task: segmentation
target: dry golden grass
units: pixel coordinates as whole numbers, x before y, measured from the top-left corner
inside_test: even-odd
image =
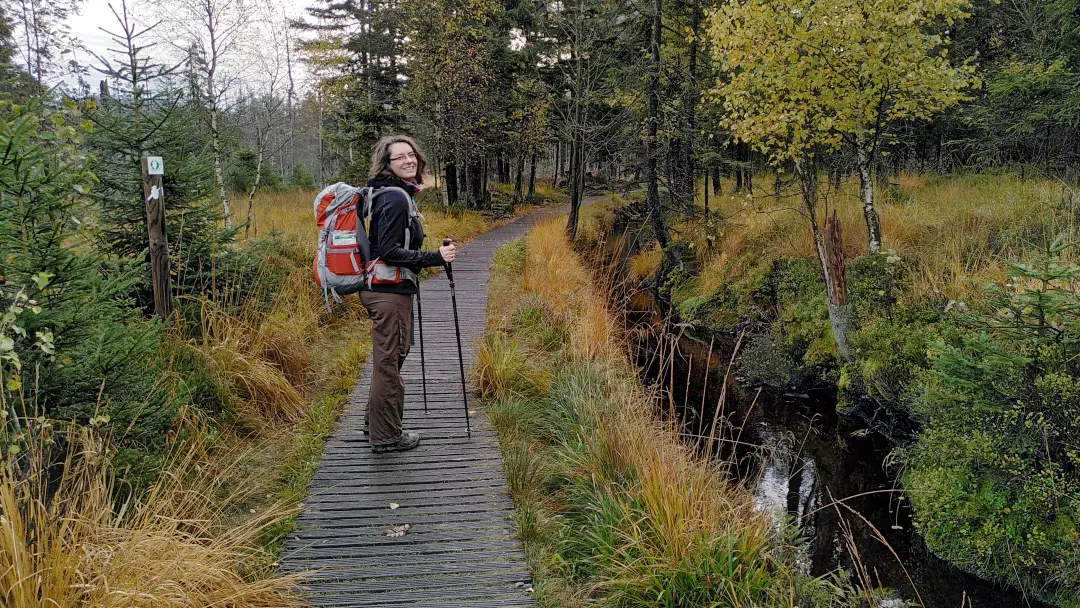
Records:
[[[317,234],[313,217],[313,202],[318,189],[277,192],[260,191],[253,199],[253,222],[249,227],[240,229],[240,237],[245,238],[264,236],[272,231],[313,243]],[[233,208],[233,218],[234,226],[244,222],[247,216],[247,198],[245,195],[241,200],[238,196]]]
[[[630,258],[629,263],[629,277],[634,280],[640,280],[653,276],[661,264],[663,257],[663,253],[658,244],[639,252]]]
[[[579,376],[570,386],[592,385],[591,374],[600,371],[602,391],[551,386],[574,408],[573,417],[581,421],[575,436],[548,445],[535,439],[564,431],[535,428],[549,417],[543,411],[553,406],[539,396],[522,400],[512,384],[523,375],[520,370],[509,372],[487,394],[495,400],[492,415],[508,458],[511,477],[522,476],[514,486],[522,537],[542,545],[561,509],[601,509],[599,504],[564,504],[565,496],[552,496],[537,475],[548,474],[563,483],[573,479],[596,490],[606,505],[615,504],[620,516],[607,511],[595,528],[573,529],[573,536],[606,538],[603,553],[584,558],[588,565],[568,566],[597,572],[586,580],[561,580],[552,558],[534,543],[526,548],[536,569],[541,606],[633,605],[643,597],[686,581],[731,575],[730,588],[713,594],[725,605],[741,607],[757,606],[763,586],[775,601],[766,605],[789,606],[794,575],[771,557],[777,541],[770,514],[755,509],[752,494],[744,487],[730,484],[718,464],[682,443],[676,427],[656,420],[652,400],[640,384],[626,356],[626,347],[595,276],[572,251],[565,239],[565,219],[540,224],[525,239],[525,258],[519,277],[508,271],[492,289],[500,294],[489,307],[489,336],[497,334],[504,351],[509,343],[535,346],[534,328],[513,330],[506,319],[524,306],[535,311],[538,307],[565,325],[572,339],[519,361],[518,367],[529,365],[553,377]],[[711,570],[714,558],[737,568],[733,573]],[[765,584],[760,577],[775,577],[775,587]],[[481,389],[491,379],[479,378]],[[720,549],[730,546],[731,556]]]
[[[549,306],[563,314],[571,332],[571,353],[580,358],[602,361],[611,375],[609,379],[619,390],[615,400],[619,407],[613,412],[588,411],[590,403],[580,403],[586,413],[593,414],[602,440],[596,442],[610,453],[601,460],[613,463],[619,468],[637,470],[641,476],[641,495],[647,512],[672,541],[673,551],[684,540],[711,527],[732,525],[723,520],[752,506],[749,494],[729,485],[708,461],[684,446],[675,428],[655,422],[649,398],[640,388],[626,360],[626,348],[594,275],[570,249],[565,237],[565,218],[538,225],[526,238],[527,260],[522,279],[523,292],[539,295]],[[741,525],[752,524],[768,527],[768,518],[752,515],[748,510],[739,517]]]
[[[43,441],[27,454],[25,470],[8,458],[0,468],[0,582],[0,604],[10,608],[163,608],[218,607],[227,608],[286,607],[303,605],[292,593],[298,578],[289,576],[270,578],[257,576],[258,563],[265,560],[257,546],[262,531],[288,513],[278,504],[246,518],[242,523],[226,525],[228,506],[245,498],[224,486],[239,458],[226,458],[209,468],[195,456],[202,450],[192,446],[172,459],[160,479],[145,496],[115,504],[116,492],[106,445],[86,429],[67,433],[69,449],[60,479],[48,482],[47,446]]]
[[[1073,199],[1067,186],[1051,180],[1022,180],[1010,175],[977,175],[949,178],[906,175],[898,177],[896,195],[880,188],[875,190],[875,205],[881,219],[885,250],[894,250],[915,273],[916,281],[910,297],[963,299],[976,296],[978,284],[1004,277],[1004,260],[1024,260],[1042,243],[1075,230]],[[718,240],[709,248],[702,225],[696,220],[677,222],[673,229],[695,245],[701,265],[698,290],[706,294],[739,277],[759,263],[784,258],[814,258],[815,254],[810,229],[794,187],[788,184],[778,199],[771,194],[730,194],[730,183],[724,183],[726,194],[710,197],[710,210],[718,217]],[[866,252],[866,228],[858,198],[857,183],[849,179],[834,193],[823,183],[821,204],[835,210],[843,228],[844,250],[850,258]]]
[[[527,257],[521,283],[526,292],[535,294],[554,311],[561,323],[570,328],[570,346],[575,357],[598,358],[612,349],[613,341],[619,338],[605,300],[595,288],[593,273],[578,260],[566,236],[566,218],[562,217],[536,226],[526,238]]]

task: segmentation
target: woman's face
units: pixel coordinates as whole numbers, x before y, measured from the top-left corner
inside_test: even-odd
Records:
[[[411,146],[407,143],[402,142],[392,143],[389,149],[389,154],[390,166],[395,175],[401,179],[407,181],[411,181],[415,179],[418,165],[418,160],[415,152]]]

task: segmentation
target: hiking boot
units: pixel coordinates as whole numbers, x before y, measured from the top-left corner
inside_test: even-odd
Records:
[[[421,437],[419,433],[408,431],[404,431],[399,439],[394,443],[378,445],[372,445],[373,453],[397,452],[410,450],[415,448],[419,445]]]

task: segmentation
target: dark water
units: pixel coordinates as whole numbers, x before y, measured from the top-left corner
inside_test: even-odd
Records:
[[[724,338],[710,340],[698,341],[685,336],[677,340],[670,337],[662,348],[657,339],[642,339],[635,347],[635,356],[646,380],[661,387],[660,409],[665,416],[675,415],[688,439],[703,444],[714,424],[722,441],[714,444],[718,457],[732,463],[731,475],[753,487],[759,507],[777,513],[786,512],[798,520],[807,545],[799,565],[814,576],[842,567],[854,573],[859,564],[871,584],[891,590],[880,606],[900,606],[903,600],[931,608],[985,608],[1044,606],[1011,589],[1005,589],[956,569],[929,553],[921,539],[914,533],[908,509],[884,465],[891,448],[885,439],[863,431],[854,421],[836,414],[833,395],[786,395],[777,391],[744,387],[728,369],[731,339],[726,349],[718,345]],[[725,400],[720,399],[726,375],[727,387]],[[845,539],[853,540],[854,552]]]

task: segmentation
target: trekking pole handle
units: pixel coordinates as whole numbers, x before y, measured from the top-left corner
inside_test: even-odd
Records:
[[[444,263],[446,270],[448,279],[452,284],[453,282],[452,266],[451,263]],[[442,242],[444,247],[451,245],[452,241],[450,238],[444,238]]]

